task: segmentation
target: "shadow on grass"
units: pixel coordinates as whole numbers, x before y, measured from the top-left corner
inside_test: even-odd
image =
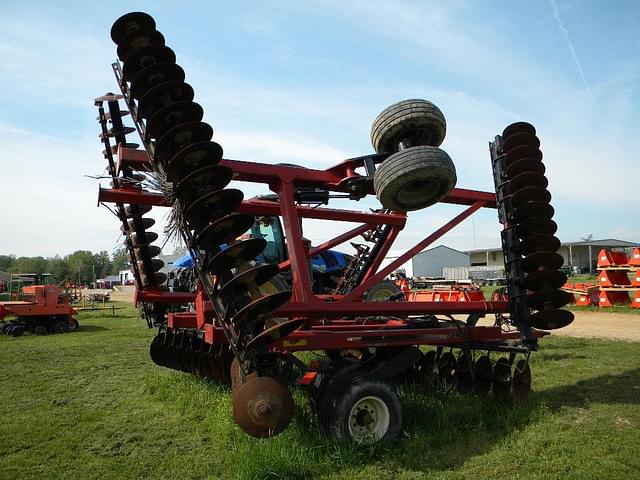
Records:
[[[73,333],[83,333],[101,331],[109,330],[110,329],[101,326],[93,325],[82,325],[81,323],[80,327]]]

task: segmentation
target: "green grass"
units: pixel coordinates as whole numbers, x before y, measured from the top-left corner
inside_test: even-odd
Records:
[[[303,392],[295,391],[297,409],[295,421],[281,436],[266,440],[249,438],[234,425],[230,413],[231,400],[229,390],[195,377],[153,366],[146,353],[152,334],[136,316],[132,307],[117,310],[115,318],[104,312],[85,312],[80,316],[81,330],[70,334],[19,338],[0,337],[0,479],[18,479],[226,478],[441,479],[524,478],[627,479],[640,478],[640,343],[550,337],[543,340],[541,351],[532,356],[535,392],[528,404],[519,407],[471,397],[406,388],[402,393],[406,416],[404,437],[398,444],[363,447],[336,444],[319,434]]]

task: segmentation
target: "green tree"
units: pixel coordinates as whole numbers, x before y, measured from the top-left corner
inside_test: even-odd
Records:
[[[47,272],[52,274],[53,278],[57,283],[68,278],[72,278],[70,271],[69,265],[67,260],[62,258],[58,254],[55,257],[47,259],[47,264],[46,268]]]
[[[10,272],[15,273],[31,273],[40,274],[45,272],[47,265],[47,260],[40,256],[36,257],[20,257],[16,259],[14,263],[9,269]]]
[[[16,257],[13,255],[0,255],[0,271],[9,271],[11,267],[12,267],[16,260]]]
[[[128,251],[126,247],[121,247],[115,251],[112,255],[111,260],[111,274],[116,275],[122,270],[127,269],[129,262],[128,255]]]
[[[78,281],[83,284],[90,283],[93,281],[93,267],[94,255],[91,251],[78,250],[65,257],[68,263],[71,277],[74,281]]]
[[[110,273],[112,265],[110,257],[107,251],[101,251],[98,253],[93,255],[93,266],[95,274],[96,279],[103,278]]]

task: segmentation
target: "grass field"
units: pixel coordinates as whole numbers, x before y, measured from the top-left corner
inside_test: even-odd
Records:
[[[319,435],[303,392],[296,392],[297,409],[295,421],[283,434],[271,440],[249,439],[232,423],[229,390],[192,376],[156,367],[148,360],[147,349],[153,333],[135,317],[134,308],[126,306],[115,313],[85,312],[80,317],[81,331],[62,335],[16,338],[0,337],[0,479],[26,479],[220,478],[455,479],[573,478],[578,479],[640,479],[640,343],[558,338],[545,338],[540,352],[532,356],[535,392],[527,405],[519,407],[466,396],[408,389],[402,392],[406,418],[404,438],[397,444],[366,447],[338,445]]]

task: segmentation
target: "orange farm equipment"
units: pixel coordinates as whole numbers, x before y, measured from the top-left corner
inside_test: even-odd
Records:
[[[60,333],[76,330],[79,325],[74,316],[78,314],[70,305],[67,297],[59,286],[53,285],[31,285],[22,288],[22,300],[0,302],[0,330],[10,336],[20,336],[27,332],[35,334]],[[4,321],[8,317],[15,317],[8,321]]]
[[[289,425],[295,411],[291,388],[296,385],[307,390],[321,430],[337,438],[365,442],[394,439],[401,433],[403,410],[395,387],[400,381],[433,382],[470,394],[526,399],[531,388],[529,356],[547,330],[570,324],[573,314],[560,308],[569,300],[559,289],[565,282],[555,224],[535,127],[523,122],[510,125],[489,144],[496,193],[456,188],[456,170],[448,154],[439,147],[447,132],[444,115],[432,102],[414,99],[402,101],[384,110],[374,121],[371,134],[374,153],[342,161],[325,170],[225,159],[221,145],[211,140],[213,134],[176,58],[149,15],[135,11],[116,20],[111,31],[119,59],[112,66],[120,92],[95,99],[111,185],[99,190],[99,203],[109,204],[119,220],[136,279],[136,301],[149,325],[159,329],[149,348],[152,360],[159,365],[231,384],[234,419],[244,432],[261,438],[276,435]],[[453,298],[418,298],[407,301],[395,288],[371,301],[367,294],[397,268],[481,208],[497,209],[502,232],[509,300],[488,301],[466,292]],[[171,207],[171,225],[189,249],[198,283],[193,292],[168,291],[152,227],[153,219],[143,216],[153,207]],[[462,212],[385,267],[382,262],[408,220],[407,212],[423,209],[439,202],[458,205]],[[333,282],[319,285],[309,259],[360,236],[365,242]],[[314,247],[303,237],[301,218],[354,223],[351,229]],[[361,211],[326,207],[334,198],[356,200],[375,195],[382,205],[377,211]],[[239,187],[248,182],[265,186],[265,195],[246,199]],[[508,314],[506,324],[477,326],[480,316]],[[126,136],[137,131],[143,148],[129,142]],[[304,362],[297,352],[315,352],[312,362]],[[124,127],[123,117],[130,114],[135,126]],[[227,187],[232,179],[238,187]]]

